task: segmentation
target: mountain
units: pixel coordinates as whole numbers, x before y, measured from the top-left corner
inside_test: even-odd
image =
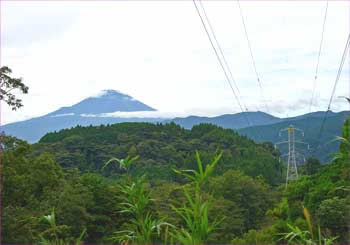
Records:
[[[226,128],[237,129],[245,128],[264,125],[269,125],[287,121],[291,121],[304,119],[309,118],[323,118],[325,112],[320,111],[316,112],[309,113],[302,115],[294,117],[284,118],[279,118],[263,112],[258,111],[256,112],[245,112],[233,114],[227,114],[215,117],[206,117],[192,116],[181,118],[176,118],[169,120],[163,122],[174,122],[179,125],[187,129],[191,129],[195,125],[203,123],[209,123]],[[326,117],[332,117],[338,114],[330,111]]]
[[[135,99],[128,95],[119,92],[114,90],[103,90],[99,96],[87,98],[76,104],[70,107],[63,107],[53,112],[46,115],[47,116],[56,116],[68,114],[91,114],[110,113],[118,111],[124,112],[147,111],[156,111],[155,109]]]
[[[350,115],[348,111],[341,112],[337,113],[329,111],[325,123],[322,135],[319,137],[319,132],[324,116],[326,112],[318,111],[294,117],[284,118],[280,118],[272,116],[263,112],[248,112],[226,115],[215,117],[204,117],[192,116],[184,118],[177,118],[167,121],[172,121],[180,125],[185,128],[190,129],[194,126],[203,123],[209,123],[226,128],[237,129],[239,134],[244,135],[256,141],[261,142],[268,141],[274,143],[284,140],[286,140],[286,138],[279,137],[279,131],[292,125],[303,130],[305,133],[304,141],[310,144],[310,151],[304,150],[303,152],[306,157],[315,156],[323,162],[329,162],[332,158],[332,154],[338,151],[339,143],[332,140],[337,136],[341,135],[341,128],[346,117]],[[287,149],[281,146],[281,152],[286,153]]]
[[[322,118],[324,117],[326,112],[322,111],[316,111],[318,112],[305,113],[307,114],[297,116],[295,117],[291,117],[283,119],[284,121],[297,120],[302,119],[314,117],[312,118]],[[327,115],[327,118],[332,117],[337,115],[337,113],[330,111],[329,111]]]
[[[184,129],[175,123],[165,124],[139,123],[120,123],[106,126],[76,127],[46,134],[38,143],[33,145],[33,150],[39,154],[43,152],[50,152],[54,154],[57,161],[62,167],[76,167],[83,171],[95,171],[107,173],[116,173],[117,168],[110,166],[103,170],[103,164],[113,157],[119,157],[139,155],[141,161],[129,170],[135,173],[147,174],[147,178],[158,179],[161,175],[163,179],[175,181],[179,180],[173,170],[175,168],[195,167],[195,150],[199,151],[203,162],[209,162],[218,148],[226,151],[223,156],[225,160],[218,170],[223,172],[229,169],[240,169],[249,175],[254,176],[262,175],[269,184],[274,184],[281,181],[281,167],[279,161],[274,157],[275,149],[254,142],[246,137],[238,135],[236,131],[219,127],[214,125],[197,125],[190,130]]]
[[[323,133],[320,138],[318,135],[325,112],[320,111],[289,118],[278,118],[263,112],[246,112],[234,114],[227,114],[215,117],[207,117],[191,116],[184,118],[177,118],[165,120],[160,118],[130,118],[111,116],[106,113],[121,112],[155,111],[155,109],[135,99],[130,96],[114,90],[105,90],[98,96],[90,97],[85,99],[80,102],[69,107],[63,107],[55,111],[43,116],[19,122],[12,123],[1,126],[0,130],[10,135],[26,140],[31,143],[37,142],[41,137],[50,132],[71,128],[76,126],[103,125],[127,122],[148,122],[155,123],[160,122],[164,123],[173,122],[187,129],[191,129],[194,126],[203,123],[210,123],[225,128],[233,129],[237,130],[239,134],[247,136],[257,141],[268,141],[276,143],[284,139],[278,135],[280,129],[286,128],[291,124],[305,131],[305,136],[304,141],[310,144],[312,150],[308,152],[304,152],[306,156],[317,156],[322,162],[326,162],[330,160],[333,152],[338,150],[338,142],[331,142],[335,136],[341,134],[341,127],[349,113],[345,111],[337,113],[331,112],[328,113]]]
[[[209,123],[214,124],[221,127],[234,129],[238,129],[242,128],[247,127],[247,125],[251,126],[262,125],[266,125],[276,123],[282,121],[283,119],[275,117],[266,113],[258,111],[259,112],[245,112],[234,114],[227,114],[215,117],[207,117],[191,116],[184,118],[175,118],[171,120],[165,121],[168,122],[172,121],[176,123],[187,129],[191,129],[195,125],[202,123]]]
[[[78,125],[84,126],[93,125],[110,124],[124,122],[155,122],[160,121],[160,119],[154,118],[122,118],[109,116],[101,117],[96,117],[97,114],[117,112],[153,111],[155,111],[155,109],[135,99],[130,96],[114,90],[103,90],[99,96],[86,98],[80,102],[69,107],[63,107],[55,111],[43,116],[19,122],[7,124],[0,127],[1,132],[26,140],[31,143],[37,142],[45,133],[56,131],[61,129],[74,127]]]
[[[269,125],[263,125],[239,129],[238,133],[246,136],[259,142],[267,141],[275,143],[288,139],[286,133],[279,135],[279,131],[288,127],[291,125],[303,130],[305,135],[303,138],[298,134],[296,136],[296,140],[302,140],[310,145],[310,150],[307,150],[308,147],[297,145],[305,157],[315,156],[321,160],[321,162],[328,162],[333,158],[332,154],[338,151],[339,147],[339,142],[335,141],[334,142],[335,136],[340,136],[341,134],[342,127],[346,118],[350,116],[350,111],[337,112],[339,113],[329,112],[325,121],[321,136],[320,131],[325,112],[319,112],[311,113],[296,117],[283,119],[283,121]],[[288,150],[282,147],[282,151],[286,152]]]

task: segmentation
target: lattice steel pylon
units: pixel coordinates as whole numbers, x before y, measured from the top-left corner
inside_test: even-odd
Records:
[[[288,153],[283,156],[288,156],[287,167],[286,183],[286,187],[287,187],[289,182],[298,179],[298,167],[297,156],[301,156],[303,155],[296,151],[296,143],[305,144],[307,145],[309,150],[309,145],[306,143],[302,141],[296,141],[295,138],[295,132],[297,131],[301,132],[303,138],[304,134],[303,130],[296,128],[292,125],[291,124],[288,128],[282,129],[278,132],[280,137],[282,132],[287,131],[288,133],[288,141],[282,141],[275,144],[275,147],[280,144],[288,144]],[[305,162],[305,156],[303,159],[304,159]]]

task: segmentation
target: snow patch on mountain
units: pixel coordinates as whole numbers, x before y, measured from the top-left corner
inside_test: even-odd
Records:
[[[114,90],[108,89],[106,90],[102,90],[88,97],[89,98],[99,98],[113,94],[120,93],[118,94],[122,94],[125,95],[120,91],[118,90]]]

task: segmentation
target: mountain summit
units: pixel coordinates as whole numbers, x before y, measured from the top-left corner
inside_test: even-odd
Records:
[[[110,113],[118,111],[124,112],[145,111],[155,111],[155,109],[141,102],[126,94],[113,90],[103,90],[99,95],[90,97],[85,99],[78,103],[69,107],[63,107],[47,115],[48,116],[72,115],[89,114],[93,114]]]
[[[105,115],[105,113],[122,112],[152,111],[156,111],[155,109],[141,102],[126,94],[113,90],[103,90],[98,95],[89,97],[74,105],[67,107],[63,107],[55,111],[40,117],[33,118],[28,120],[1,125],[0,130],[10,135],[29,141],[31,143],[36,142],[46,133],[69,128],[79,125],[84,126],[93,125],[110,124],[124,122],[137,122],[141,121],[154,122],[160,121],[160,119],[154,118],[122,118]]]

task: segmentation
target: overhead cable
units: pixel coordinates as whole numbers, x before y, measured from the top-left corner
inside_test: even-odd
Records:
[[[238,96],[240,96],[240,92],[238,87],[236,83],[230,68],[227,61],[226,60],[224,53],[216,37],[214,29],[212,26],[210,21],[207,15],[204,7],[201,0],[198,0],[198,2],[199,2],[204,14],[204,16],[208,24],[210,30],[217,46],[223,59],[223,63],[225,64],[226,68],[227,69],[231,79],[234,84],[238,94]],[[244,104],[243,101],[242,103],[246,110],[247,110],[247,108]]]
[[[322,31],[321,35],[321,39],[318,53],[318,57],[317,62],[315,74],[313,86],[312,96],[310,102],[309,108],[309,112],[311,112],[311,108],[313,103],[315,91],[316,89],[316,81],[318,77],[319,64],[321,51],[322,49],[324,34],[326,20],[327,16],[328,8],[328,0],[327,1],[324,18],[323,23]]]
[[[332,92],[327,109],[323,118],[318,137],[318,141],[322,135],[324,127],[328,114],[330,110],[331,106],[334,96],[338,82],[340,77],[345,60],[348,53],[348,51],[350,43],[350,32],[347,39],[347,40],[342,57],[337,74],[333,88]]]
[[[248,123],[248,125],[250,125],[250,121],[249,120],[244,112],[244,111],[238,96],[237,95],[233,87],[229,76],[224,66],[224,64],[220,57],[218,52],[209,33],[209,32],[202,16],[198,7],[196,3],[197,0],[193,0],[194,5],[197,13],[200,18],[202,25],[210,42],[216,56],[223,71],[227,81],[236,100],[242,112],[245,119]]]
[[[259,75],[257,71],[256,64],[252,49],[246,26],[245,21],[243,15],[242,8],[241,8],[239,0],[237,0],[237,2],[239,9],[245,34],[246,39],[248,44],[249,49],[252,62],[257,80],[258,84],[260,88],[260,92],[263,100],[263,102],[268,113],[270,113],[270,111],[265,99],[264,96],[262,83],[261,83]]]

